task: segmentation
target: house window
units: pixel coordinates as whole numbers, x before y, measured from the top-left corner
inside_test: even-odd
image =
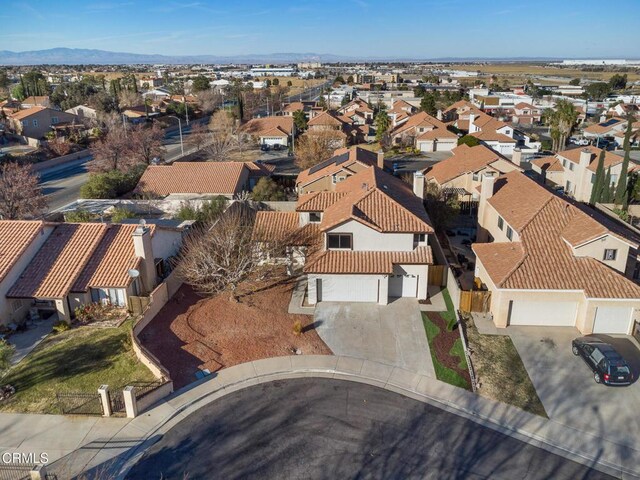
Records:
[[[51,124],[54,125],[58,123],[59,121],[58,117],[52,117],[51,120]]]
[[[413,238],[414,243],[421,243],[425,242],[426,236],[425,234],[414,234],[414,240]]]
[[[513,231],[511,227],[509,226],[507,226],[506,235],[509,240],[512,240],[513,235]]]
[[[571,191],[572,183],[568,180],[566,181],[565,190],[568,193],[572,192]]]
[[[125,298],[126,298],[124,289],[110,288],[98,288],[96,289],[91,289],[91,297],[93,302],[100,302],[104,304],[109,304],[124,307],[126,304]]]
[[[593,185],[595,182],[595,176],[597,175],[593,174],[592,173],[590,183]]]
[[[310,212],[309,215],[309,221],[312,223],[319,223],[321,220],[321,213],[319,212]]]
[[[617,254],[617,249],[605,249],[604,252],[603,260],[608,261],[615,261]]]
[[[569,170],[572,171],[574,170],[574,165],[575,164],[571,163],[569,165]]]
[[[503,218],[499,216],[498,218],[498,222],[497,224],[499,229],[502,230],[503,230],[504,224],[504,220]]]
[[[37,127],[38,125],[38,120],[36,119],[35,118],[32,122],[34,127]]]
[[[332,175],[332,183],[335,184],[337,183],[337,177],[334,173],[334,175]]]
[[[474,172],[472,176],[473,181],[478,181],[479,179],[479,174],[478,172]]]
[[[327,234],[327,248],[332,249],[352,249],[352,234]]]
[[[563,167],[566,167],[567,166],[567,162],[566,159],[563,159],[562,162]]]

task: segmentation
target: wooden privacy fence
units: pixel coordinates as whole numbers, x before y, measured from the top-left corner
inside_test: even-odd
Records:
[[[442,286],[446,286],[447,282],[446,274],[447,266],[445,265],[430,265],[428,269],[428,285]]]
[[[489,311],[491,302],[491,292],[487,291],[460,291],[460,310],[464,312],[478,312],[485,313]]]

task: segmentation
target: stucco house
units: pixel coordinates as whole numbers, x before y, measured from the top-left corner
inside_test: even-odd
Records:
[[[43,317],[53,313],[60,320],[70,321],[76,307],[95,302],[108,303],[127,308],[130,297],[148,293],[156,286],[159,276],[164,270],[165,255],[175,255],[175,244],[181,242],[182,235],[179,231],[163,232],[163,242],[167,243],[154,251],[153,238],[157,228],[143,224],[130,225],[95,223],[61,223],[0,221],[0,242],[3,248],[10,252],[7,262],[3,262],[0,280],[0,323],[7,323],[25,318],[32,311],[38,311]],[[130,274],[135,269],[140,275],[134,276]]]
[[[35,106],[30,108],[16,112],[8,117],[9,123],[16,134],[35,139],[41,139],[56,126],[67,124],[72,124],[79,120],[75,115],[65,112],[41,106]]]
[[[582,202],[589,202],[591,195],[599,159],[602,150],[594,146],[572,148],[558,152],[552,159],[538,159],[532,162],[532,169],[541,175],[547,185],[563,187],[565,193]],[[623,157],[605,150],[604,166],[605,172],[610,168],[612,184],[616,185],[622,169]],[[636,169],[637,165],[631,162],[629,166],[629,171]]]
[[[273,146],[277,144],[283,147],[288,147],[294,128],[293,116],[271,116],[273,117],[256,118],[249,121],[241,127],[241,131],[244,135],[252,138],[260,145],[266,145]]]
[[[478,214],[478,242],[472,245],[476,258],[475,277],[491,293],[490,310],[496,327],[506,327],[511,325],[572,326],[584,334],[595,333],[631,333],[634,323],[640,319],[640,293],[638,259],[638,246],[640,241],[634,233],[582,206],[572,203],[517,171],[498,176],[488,173],[483,176]]]
[[[409,185],[373,166],[353,175],[336,185],[335,191],[319,191],[301,195],[298,200],[295,212],[257,212],[255,228],[258,237],[264,241],[283,234],[273,230],[277,224],[281,229],[306,228],[312,224],[316,230],[315,242],[300,261],[307,276],[308,300],[310,304],[327,301],[369,302],[387,304],[392,297],[427,298],[428,269],[433,262],[429,238],[434,232],[420,197],[416,196]],[[422,195],[424,178],[418,172],[413,190]]]
[[[360,147],[355,146],[350,148],[337,149],[334,153],[333,157],[299,173],[296,182],[296,189],[299,194],[322,191],[335,191],[337,185],[351,176],[376,164],[379,168],[384,169],[384,153],[381,151],[375,153]]]
[[[170,197],[194,198],[210,196],[224,196],[230,199],[245,191],[251,191],[259,179],[264,176],[271,176],[276,166],[255,162],[231,162],[175,162],[169,165],[148,166],[139,181],[134,191],[139,194],[145,194],[157,197]]]
[[[457,195],[460,199],[477,200],[479,196],[478,188],[481,183],[482,176],[487,172],[493,172],[497,174],[507,173],[521,168],[493,150],[483,145],[470,147],[464,144],[452,149],[452,156],[443,160],[424,170],[425,179],[429,183],[435,185],[439,188]]]
[[[397,127],[392,130],[390,134],[393,145],[412,145],[417,149],[424,152],[449,151],[456,147],[458,138],[456,134],[447,129],[447,125],[441,121],[431,116],[425,112],[420,112],[411,116]]]

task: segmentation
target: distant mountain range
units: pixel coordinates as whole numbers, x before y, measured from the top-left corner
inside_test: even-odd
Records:
[[[53,49],[17,52],[5,50],[0,50],[0,65],[25,65],[64,64],[68,65],[91,64],[111,65],[116,64],[279,64],[306,62],[318,62],[327,63],[369,61],[421,61],[444,62],[466,62],[481,61],[494,62],[555,61],[563,59],[547,57],[511,57],[507,58],[453,57],[430,58],[408,57],[359,57],[330,54],[306,53],[283,53],[238,55],[232,56],[208,55],[187,55],[171,56],[155,54],[141,54],[90,49],[52,48]]]
[[[306,53],[289,53],[255,54],[231,56],[207,55],[195,55],[173,56],[154,54],[141,54],[89,49],[53,48],[44,50],[16,52],[4,50],[0,50],[0,65],[28,65],[61,64],[73,65],[84,64],[231,64],[235,63],[244,64],[285,63],[310,62],[338,62],[357,61],[351,57],[328,54]]]

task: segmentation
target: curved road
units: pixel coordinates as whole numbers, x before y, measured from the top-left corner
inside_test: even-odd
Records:
[[[244,479],[300,479],[393,478],[440,479],[444,478],[485,479],[602,479],[611,477],[514,439],[440,409],[376,387],[339,380],[306,378],[262,384],[233,393],[209,404],[188,417],[171,430],[145,454],[129,473],[127,478],[144,480],[197,478]]]

